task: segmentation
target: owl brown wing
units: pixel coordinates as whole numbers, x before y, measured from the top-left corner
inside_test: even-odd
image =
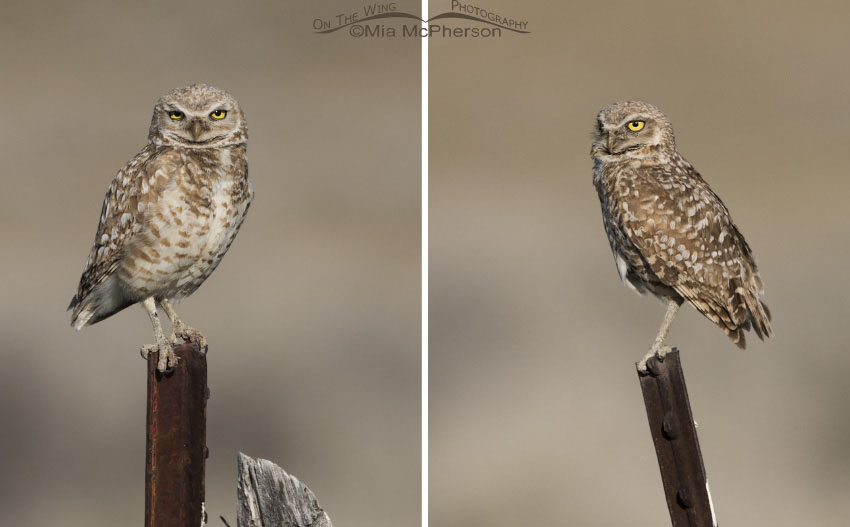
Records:
[[[113,275],[121,260],[122,250],[130,239],[141,230],[143,223],[140,219],[141,211],[139,205],[141,196],[149,191],[146,173],[148,162],[155,156],[156,146],[149,144],[119,171],[106,192],[94,243],[87,260],[80,280],[77,293],[72,299],[68,309],[72,311],[72,325],[78,329],[102,319],[119,309],[110,309],[111,313],[106,314],[103,308],[104,298],[97,298],[96,290]]]
[[[696,171],[683,160],[678,174],[657,166],[635,176],[634,192],[620,197],[620,220],[629,239],[636,246],[659,279],[691,303],[695,308],[721,328],[740,347],[745,347],[744,329],[750,329],[752,319],[758,336],[769,335],[769,310],[760,302],[761,282],[749,247],[732,220],[727,208]]]

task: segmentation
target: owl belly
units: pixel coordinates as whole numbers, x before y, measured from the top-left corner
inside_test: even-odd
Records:
[[[190,295],[210,276],[226,253],[238,230],[248,203],[235,203],[231,195],[232,182],[227,181],[216,185],[210,199],[189,201],[178,189],[166,191],[160,201],[160,210],[150,215],[143,238],[147,242],[132,245],[124,261],[121,276],[127,288],[141,298],[152,296],[159,298],[180,298]]]

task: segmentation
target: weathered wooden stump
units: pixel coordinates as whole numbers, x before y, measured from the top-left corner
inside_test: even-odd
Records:
[[[294,476],[286,473],[282,468],[267,460],[251,458],[240,452],[238,458],[238,498],[237,527],[333,527],[330,518],[319,505],[316,497],[311,490]]]

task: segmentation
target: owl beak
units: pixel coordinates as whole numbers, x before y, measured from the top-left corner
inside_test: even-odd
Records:
[[[198,140],[203,132],[201,123],[199,121],[195,121],[192,123],[191,130],[192,136],[195,141],[199,141]]]
[[[613,133],[609,132],[608,133],[607,138],[607,142],[608,152],[610,153],[614,153],[614,148],[615,138]]]

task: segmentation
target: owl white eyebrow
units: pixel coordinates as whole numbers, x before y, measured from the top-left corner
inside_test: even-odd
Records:
[[[632,114],[625,119],[620,122],[618,126],[622,126],[627,123],[629,122],[636,121],[649,121],[649,118],[643,116],[639,114]]]

